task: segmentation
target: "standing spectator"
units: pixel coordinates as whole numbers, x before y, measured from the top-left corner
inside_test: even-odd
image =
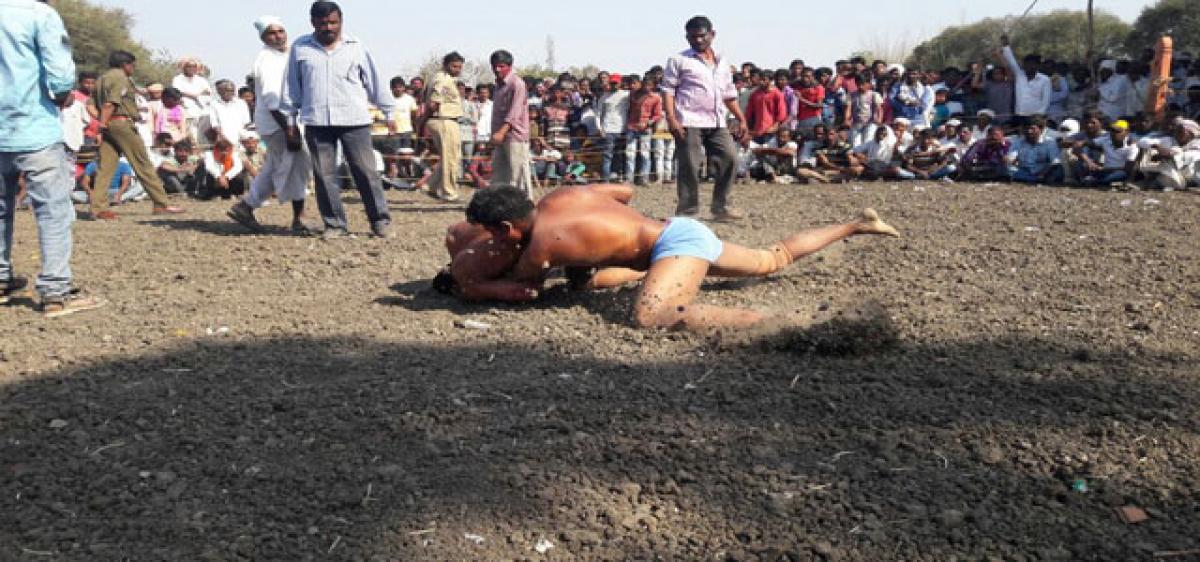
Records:
[[[477,106],[473,97],[473,91],[460,81],[457,82],[459,95],[461,102],[463,114],[459,121],[461,148],[462,174],[458,177],[464,177],[468,166],[475,155],[476,145],[476,133],[480,118]]]
[[[237,97],[243,101],[248,108],[250,116],[254,116],[256,109],[256,98],[253,87],[248,86],[244,86],[237,89]]]
[[[461,175],[462,146],[461,131],[458,123],[463,114],[463,102],[455,80],[461,73],[465,58],[455,51],[443,56],[441,69],[427,86],[424,112],[425,126],[439,160],[432,173],[426,193],[439,200],[449,202],[458,201],[457,183]]]
[[[154,120],[152,132],[155,137],[164,133],[171,135],[173,141],[177,143],[190,138],[189,120],[186,115],[182,100],[182,94],[174,87],[163,90],[160,101],[160,106],[156,110],[152,105],[151,114]]]
[[[505,50],[497,50],[490,55],[490,63],[497,82],[494,104],[492,108],[490,144],[492,148],[493,184],[514,187],[525,191],[532,201],[533,196],[529,162],[529,107],[527,101],[527,87],[523,79],[513,71],[513,55]]]
[[[1027,54],[1023,60],[1023,66],[1018,64],[1009,42],[1008,36],[1004,35],[1001,39],[1002,48],[999,54],[1011,74],[1015,77],[1014,96],[1014,110],[1017,126],[1023,127],[1032,121],[1033,117],[1047,115],[1050,106],[1053,89],[1050,78],[1039,71],[1042,63],[1041,55]]]
[[[856,146],[864,143],[874,138],[875,129],[883,123],[883,97],[875,91],[871,81],[866,75],[860,74],[855,77],[857,91],[850,96],[850,103],[848,103],[844,124],[850,127],[851,135],[851,143]]]
[[[38,228],[41,269],[36,284],[44,317],[50,318],[101,307],[106,303],[98,298],[84,296],[72,287],[71,257],[72,249],[72,224],[75,215],[70,196],[74,181],[62,143],[63,133],[57,108],[74,102],[72,91],[75,69],[69,47],[70,41],[59,15],[46,4],[24,0],[0,0],[0,85],[0,187],[0,305],[23,292],[28,284],[26,278],[14,276],[11,262],[18,177],[23,177]]]
[[[241,133],[252,124],[250,110],[246,103],[236,96],[236,87],[232,81],[223,79],[216,82],[217,97],[211,105],[209,111],[209,125],[213,131],[213,140],[219,135],[235,145],[240,142]]]
[[[474,141],[480,146],[488,144],[491,139],[491,127],[493,110],[494,104],[492,100],[493,85],[489,84],[480,84],[476,90],[476,99],[473,103],[478,119]]]
[[[83,132],[84,142],[90,145],[97,145],[99,129],[98,111],[92,103],[91,99],[95,92],[99,76],[96,72],[85,71],[79,73],[77,87],[73,94],[74,98],[87,118],[86,127]]]
[[[410,94],[403,78],[398,76],[390,80],[390,88],[396,101],[393,119],[398,140],[396,148],[415,148],[413,120],[419,105],[414,96]]]
[[[176,64],[181,72],[172,79],[172,87],[181,93],[184,111],[191,127],[190,136],[197,139],[199,132],[198,128],[202,118],[207,116],[207,110],[212,100],[213,92],[208,80],[202,75],[207,71],[197,58],[185,57]]]
[[[102,74],[96,94],[96,105],[100,108],[101,138],[96,185],[110,185],[119,157],[123,155],[133,168],[138,180],[154,203],[153,213],[158,214],[173,214],[182,213],[183,209],[170,205],[165,192],[147,152],[146,145],[134,126],[138,111],[135,95],[136,89],[131,79],[137,59],[130,53],[123,51],[114,51],[109,58],[110,70]],[[109,210],[107,197],[98,197],[91,200],[91,214],[94,220],[117,220],[117,215]]]
[[[973,88],[983,92],[985,103],[985,109],[991,110],[994,120],[998,123],[1005,123],[1010,119],[1013,112],[1013,100],[1014,92],[1012,79],[1003,67],[994,67],[987,74],[985,80],[982,74],[976,73],[973,82]]]
[[[753,142],[759,145],[764,145],[773,138],[778,129],[785,124],[788,118],[787,104],[783,92],[776,87],[773,78],[773,74],[768,71],[759,71],[754,77],[757,86],[750,98],[745,115],[750,136]]]
[[[683,216],[696,216],[699,212],[699,169],[706,156],[715,182],[711,208],[715,221],[731,221],[743,218],[744,214],[730,204],[729,195],[736,171],[737,148],[734,140],[744,138],[746,119],[737,103],[737,92],[733,85],[729,65],[712,47],[716,34],[711,21],[702,15],[689,20],[684,27],[690,48],[668,59],[664,74],[665,112],[672,133],[681,145],[677,187],[678,199],[676,214]],[[725,112],[732,115],[736,121],[728,123]]]
[[[630,108],[627,121],[626,144],[626,178],[632,178],[636,185],[645,185],[650,171],[651,161],[650,162],[652,136],[656,126],[662,119],[662,101],[656,90],[655,78],[651,76],[639,81],[635,75],[630,79],[632,92],[629,103]],[[639,156],[642,160],[635,176],[635,166]]]
[[[374,63],[365,46],[355,38],[342,33],[342,11],[335,2],[317,1],[312,4],[309,12],[315,33],[300,37],[292,47],[285,72],[286,80],[281,94],[280,111],[297,119],[290,127],[289,138],[299,138],[299,125],[307,126],[304,137],[312,157],[318,204],[325,227],[323,238],[328,240],[347,235],[347,220],[340,196],[336,154],[340,144],[355,184],[361,196],[373,235],[390,239],[390,215],[375,160],[369,129],[372,120],[368,106],[373,103],[385,116],[389,133],[394,133],[395,125],[392,119],[395,102],[388,87],[381,80]]]
[[[896,118],[904,118],[910,120],[914,128],[925,128],[930,126],[932,113],[935,100],[935,94],[932,88],[922,83],[920,70],[909,68],[903,76],[903,80],[894,86],[889,96]]]
[[[825,92],[824,87],[816,83],[814,72],[811,68],[804,68],[801,73],[797,95],[796,127],[801,134],[808,138],[813,138],[813,128],[823,122],[822,115],[824,106]]]
[[[1127,108],[1129,96],[1134,95],[1132,85],[1125,75],[1116,73],[1117,67],[1116,61],[1112,59],[1106,59],[1100,63],[1099,77],[1100,83],[1098,88],[1099,98],[1098,110],[1109,120],[1116,120],[1121,118]]]
[[[597,116],[602,143],[603,157],[601,169],[601,177],[610,181],[615,179],[616,175],[613,169],[614,154],[618,140],[624,135],[629,109],[629,92],[621,87],[622,79],[621,75],[612,74],[603,85],[604,91],[597,102]]]
[[[288,35],[281,19],[273,16],[262,16],[253,24],[264,46],[257,55],[251,71],[256,97],[254,120],[256,131],[266,145],[266,152],[260,167],[244,198],[233,206],[227,213],[230,218],[257,232],[261,228],[253,212],[262,206],[273,193],[281,203],[291,203],[293,218],[291,228],[294,234],[312,234],[312,229],[304,222],[306,189],[312,175],[312,163],[298,131],[288,126],[288,118],[281,109],[281,92],[289,58]]]

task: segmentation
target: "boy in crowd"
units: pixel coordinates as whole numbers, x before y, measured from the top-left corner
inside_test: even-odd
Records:
[[[648,76],[642,81],[635,75],[630,77],[631,92],[625,137],[626,178],[632,178],[635,185],[645,185],[650,172],[652,135],[659,122],[663,120],[662,100],[657,91],[657,84],[653,76]],[[639,157],[641,158],[640,166],[634,167]]]
[[[916,142],[903,156],[904,169],[911,173],[915,178],[931,180],[940,180],[948,177],[956,172],[957,168],[951,160],[950,152],[944,149],[936,138],[932,131],[927,129],[920,134]]]
[[[846,125],[850,127],[852,144],[856,146],[864,143],[874,138],[875,131],[883,122],[883,98],[874,88],[872,82],[867,76],[860,74],[853,77],[857,87],[857,91],[851,95],[847,105],[844,121]]]
[[[752,149],[754,159],[749,168],[749,174],[753,180],[778,183],[792,183],[791,176],[795,176],[796,160],[799,150],[799,146],[792,138],[792,131],[786,128],[781,128],[776,135],[763,145]]]
[[[187,139],[172,144],[170,151],[170,156],[162,160],[157,167],[157,173],[163,183],[166,192],[176,194],[180,193],[195,194],[199,185],[200,177],[198,173],[200,166],[199,158],[193,154],[193,144]],[[167,134],[167,140],[171,136]]]

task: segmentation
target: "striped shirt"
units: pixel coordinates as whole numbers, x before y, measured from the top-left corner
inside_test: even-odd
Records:
[[[346,127],[370,125],[373,121],[369,107],[374,104],[390,121],[396,104],[387,81],[381,79],[374,62],[364,45],[355,38],[344,35],[335,50],[329,51],[310,34],[301,37],[293,44],[285,73],[280,109],[283,113],[298,117],[298,123],[308,126],[337,126]]]

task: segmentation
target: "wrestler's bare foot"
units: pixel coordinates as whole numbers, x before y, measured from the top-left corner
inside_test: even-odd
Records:
[[[856,233],[861,234],[878,234],[896,237],[900,237],[899,232],[893,227],[889,225],[880,219],[877,212],[874,209],[868,208],[862,211],[856,224]]]

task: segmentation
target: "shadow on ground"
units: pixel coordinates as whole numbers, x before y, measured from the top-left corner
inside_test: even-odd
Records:
[[[376,559],[381,560],[539,559],[534,547],[545,538],[554,559],[727,558],[742,560],[1018,558],[1083,559],[1147,559],[1155,549],[1200,548],[1197,509],[1197,383],[1180,375],[1187,359],[1041,340],[977,341],[926,345],[907,342],[834,356],[793,349],[796,333],[733,348],[707,346],[675,362],[579,359],[498,343],[443,347],[358,339],[287,338],[252,341],[216,338],[185,343],[164,353],[68,367],[57,374],[0,387],[0,551],[6,559],[40,556],[76,560]],[[1119,523],[1111,508],[1128,502],[1151,508],[1151,520],[1136,526]],[[1090,483],[1088,494],[1070,490],[1079,477]]]

